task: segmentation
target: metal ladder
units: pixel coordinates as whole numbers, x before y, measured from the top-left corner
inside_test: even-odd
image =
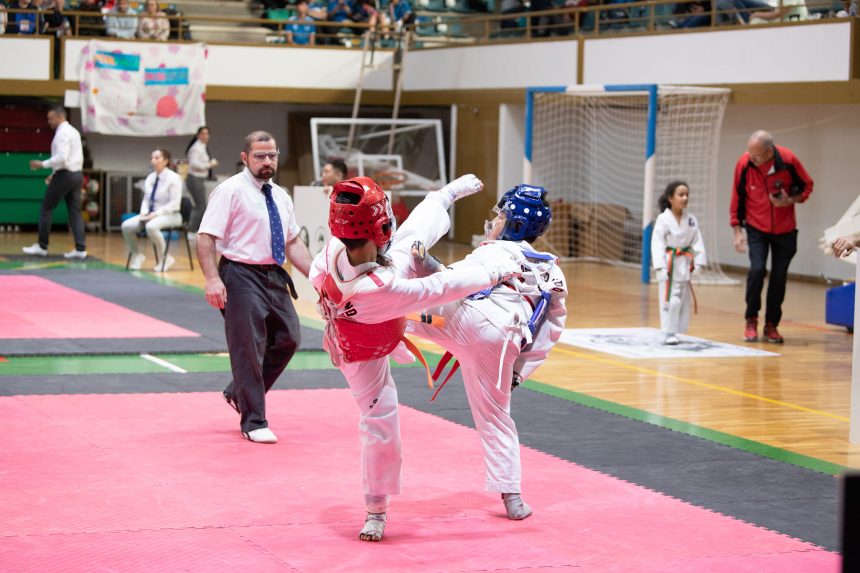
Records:
[[[396,44],[391,66],[392,70],[395,94],[391,119],[398,119],[401,97],[405,62],[412,36],[411,26],[396,34]],[[351,119],[356,120],[359,114],[364,83],[365,71],[369,69],[378,69],[382,66],[374,65],[374,59],[378,34],[377,27],[365,33],[363,37],[364,42],[361,67],[352,110]],[[352,150],[355,136],[356,123],[351,123],[347,144],[347,151]],[[390,155],[393,151],[394,137],[395,133],[393,125],[389,136],[388,151]]]

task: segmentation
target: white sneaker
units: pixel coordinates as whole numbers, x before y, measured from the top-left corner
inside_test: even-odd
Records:
[[[272,444],[277,443],[277,436],[267,427],[265,428],[260,428],[247,433],[243,432],[243,436],[250,441],[257,443]]]
[[[670,335],[667,335],[664,341],[665,346],[666,345],[672,345],[672,346],[680,344],[680,339],[679,341],[678,337],[673,334],[668,334]]]
[[[169,270],[175,263],[175,259],[172,255],[167,255],[166,259],[162,262],[155,263],[154,272],[165,272]]]
[[[483,183],[475,174],[467,174],[458,178],[444,186],[440,191],[448,194],[452,201],[454,201],[481,191],[484,187]]]
[[[30,255],[42,256],[43,257],[47,256],[48,252],[47,250],[42,248],[38,243],[34,243],[34,244],[28,247],[23,247],[22,249],[23,253]]]
[[[131,256],[129,264],[129,270],[140,270],[144,261],[145,261],[146,257],[143,253],[136,253]]]
[[[64,258],[69,260],[74,259],[85,260],[87,257],[87,251],[72,250],[72,251],[63,254]]]

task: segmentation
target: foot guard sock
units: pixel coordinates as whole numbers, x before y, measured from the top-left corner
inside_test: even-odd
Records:
[[[522,520],[528,517],[532,514],[532,510],[530,508],[522,499],[520,493],[505,493],[501,495],[507,513],[507,517],[512,520]]]
[[[378,542],[382,539],[386,522],[386,513],[368,513],[367,516],[366,521],[359,535],[359,539],[365,541]]]

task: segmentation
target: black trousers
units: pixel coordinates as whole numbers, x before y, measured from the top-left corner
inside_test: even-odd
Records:
[[[750,263],[750,267],[747,278],[745,318],[757,317],[761,305],[761,294],[765,277],[767,273],[766,266],[769,250],[771,255],[771,270],[767,293],[765,320],[775,326],[779,324],[782,314],[781,307],[784,299],[789,265],[797,250],[797,230],[782,234],[768,234],[747,225],[747,235]]]
[[[219,273],[227,292],[227,300],[223,312],[233,380],[224,391],[236,400],[241,413],[240,427],[244,433],[269,426],[266,419],[265,396],[286,367],[300,344],[300,324],[290,295],[294,290],[288,272],[276,265],[249,265],[232,261],[222,257],[219,263]]]
[[[206,205],[207,197],[206,195],[204,179],[189,174],[186,179],[186,186],[193,200],[194,206],[191,213],[189,224],[189,230],[193,232],[197,232],[199,228]]]
[[[53,175],[48,185],[41,209],[38,230],[38,243],[44,249],[48,249],[53,212],[62,199],[66,202],[68,213],[68,224],[73,234],[76,251],[86,251],[83,217],[81,211],[81,190],[83,179],[82,172],[72,172],[65,170],[58,170]]]

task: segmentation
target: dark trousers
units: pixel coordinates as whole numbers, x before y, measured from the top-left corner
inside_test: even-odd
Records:
[[[747,225],[747,236],[751,266],[747,277],[745,318],[757,317],[761,305],[761,294],[766,273],[766,266],[769,250],[771,254],[771,270],[767,293],[765,320],[775,326],[779,324],[782,314],[781,306],[784,299],[789,265],[797,250],[797,230],[782,234],[768,234]]]
[[[235,398],[241,414],[240,427],[245,433],[268,426],[265,408],[265,396],[286,367],[300,343],[300,325],[291,297],[292,283],[286,271],[276,265],[248,265],[231,261],[222,257],[219,264],[219,273],[228,294],[223,312],[233,380],[224,391]]]
[[[189,225],[189,230],[193,232],[197,232],[203,216],[206,206],[206,195],[204,179],[189,174],[186,179],[186,186],[192,198],[194,205],[190,218]]]
[[[68,224],[74,236],[76,251],[86,251],[83,217],[81,211],[81,190],[83,179],[82,172],[72,172],[65,170],[59,170],[54,173],[48,186],[42,204],[38,228],[38,243],[44,249],[48,249],[53,212],[62,199],[66,203],[68,214]]]

